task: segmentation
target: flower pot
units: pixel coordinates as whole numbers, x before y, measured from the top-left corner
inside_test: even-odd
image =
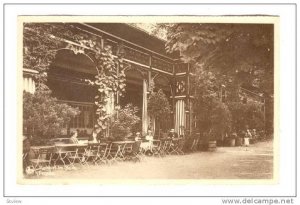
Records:
[[[249,146],[249,138],[244,138],[244,146]]]
[[[208,144],[208,151],[215,151],[217,146],[215,145],[217,145],[217,141],[213,140],[211,141],[209,141]]]
[[[235,146],[242,146],[243,144],[243,138],[238,137],[237,139],[236,137]]]
[[[234,138],[230,138],[229,140],[228,138],[228,146],[233,147],[235,146],[235,139]]]

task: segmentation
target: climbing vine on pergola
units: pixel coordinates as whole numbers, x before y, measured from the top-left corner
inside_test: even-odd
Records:
[[[67,49],[71,50],[76,54],[80,53],[88,56],[93,61],[98,72],[94,80],[86,80],[91,86],[95,86],[97,90],[97,95],[95,96],[95,100],[97,120],[95,127],[98,133],[108,128],[109,117],[110,116],[105,108],[111,94],[121,95],[125,90],[125,76],[122,56],[114,56],[110,46],[104,45],[103,40],[97,37],[80,30],[71,24],[57,23],[25,23],[23,29],[23,67],[33,69],[39,72],[37,76],[37,90],[41,91],[49,89],[46,85],[48,69],[54,59],[57,52],[62,49]]]

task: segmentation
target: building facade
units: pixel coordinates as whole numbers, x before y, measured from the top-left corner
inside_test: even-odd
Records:
[[[126,90],[124,97],[120,97],[112,95],[107,106],[109,113],[113,111],[115,106],[119,105],[123,106],[130,103],[140,108],[138,114],[142,118],[141,129],[144,134],[150,126],[155,126],[155,121],[149,117],[147,109],[147,102],[150,88],[154,86],[155,89],[162,89],[168,98],[172,109],[171,123],[167,129],[174,128],[178,133],[183,134],[184,130],[192,131],[195,127],[193,112],[193,89],[191,85],[194,77],[194,70],[187,64],[181,61],[178,53],[166,53],[165,48],[165,41],[151,35],[144,31],[126,24],[118,23],[74,23],[73,26],[92,37],[96,36],[103,44],[111,46],[114,55],[122,54],[124,56],[126,80]],[[79,50],[84,49],[80,45],[68,41],[70,45],[77,47],[79,53],[75,53],[67,47],[58,51],[55,58],[48,71],[47,83],[53,94],[59,101],[64,102],[79,108],[81,112],[70,123],[68,129],[85,129],[89,132],[93,129],[95,121],[95,114],[94,97],[97,91],[85,82],[85,79],[93,79],[97,72],[95,64],[91,58]],[[24,90],[33,93],[35,89],[34,75],[36,72],[27,68],[23,68],[23,86]]]

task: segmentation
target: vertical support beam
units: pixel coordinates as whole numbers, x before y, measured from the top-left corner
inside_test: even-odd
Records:
[[[176,123],[176,109],[175,104],[176,106],[175,101],[176,85],[175,86],[176,81],[175,79],[176,77],[175,72],[176,74],[175,65],[174,63],[173,65],[173,78],[171,82],[172,83],[171,87],[172,91],[172,109],[173,107],[172,112],[173,116],[172,121],[172,127],[176,128],[175,127]]]
[[[183,99],[180,99],[176,101],[176,105],[175,118],[175,133],[176,131],[179,135],[184,134],[180,128],[183,126],[185,127],[186,125],[186,120],[185,107],[185,103]]]
[[[34,70],[30,69],[23,69],[23,90],[32,94],[36,91],[36,87],[35,83],[34,76],[38,74],[38,72]]]
[[[146,79],[143,79],[143,99],[142,116],[142,132],[144,136],[147,132],[148,124],[148,111],[147,113],[148,106],[147,108],[148,102],[147,94],[148,88]]]

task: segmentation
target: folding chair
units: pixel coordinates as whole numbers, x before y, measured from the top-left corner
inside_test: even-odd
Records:
[[[163,151],[162,146],[163,148],[162,143],[160,140],[156,140],[154,141],[153,142],[153,147],[152,152],[153,150],[153,156],[155,156],[162,157],[164,152]]]
[[[114,163],[112,162],[116,162],[118,161],[117,158],[118,153],[119,149],[119,146],[117,144],[110,142],[108,146],[107,155],[107,162],[110,164]]]
[[[51,173],[51,164],[52,158],[54,151],[54,146],[52,149],[52,147],[50,148],[42,148],[34,150],[36,158],[32,159],[29,160],[30,164],[30,165],[33,169],[35,174],[38,175],[40,175],[42,171],[50,171]]]
[[[85,146],[79,146],[78,148],[77,146],[75,152],[69,152],[68,155],[68,159],[69,159],[71,163],[69,164],[74,167],[76,166],[74,165],[76,162],[77,161],[80,165],[85,166],[83,165],[88,165],[87,160],[87,147]]]
[[[58,167],[57,163],[60,162],[63,164],[63,168],[67,169],[71,163],[71,162],[68,155],[73,154],[77,151],[73,148],[75,147],[66,147],[64,146],[68,144],[56,143],[55,146],[56,150],[54,154],[53,153],[53,158],[52,160],[55,168],[57,165]]]
[[[163,150],[164,155],[170,154],[171,150],[171,148],[170,148],[172,144],[172,140],[170,139],[165,139],[164,142],[162,150]]]
[[[193,140],[192,146],[191,146],[190,150],[193,151],[197,151],[198,149],[199,138],[195,137]]]
[[[133,143],[132,143],[129,145],[127,145],[127,149],[125,149],[125,155],[124,153],[125,159],[126,160],[132,160],[136,162],[139,161],[141,161],[139,153],[141,142],[142,141],[137,141]],[[130,147],[131,145],[131,149]]]
[[[185,142],[185,139],[184,138],[180,138],[178,142],[178,146],[177,151],[178,154],[183,155],[185,154],[183,150]]]
[[[109,151],[111,145],[106,143],[101,143],[97,146],[97,150],[96,157],[94,159],[94,163],[97,165],[99,165],[99,163],[105,163],[105,165],[108,161]]]
[[[172,139],[170,146],[169,147],[169,151],[168,149],[169,154],[179,154],[178,150],[179,144],[179,139],[174,139],[173,141]]]
[[[97,164],[98,157],[98,153],[100,148],[99,146],[101,145],[98,144],[92,144],[87,146],[89,147],[87,148],[85,156],[86,156],[86,162],[87,164],[90,160],[93,164]]]

